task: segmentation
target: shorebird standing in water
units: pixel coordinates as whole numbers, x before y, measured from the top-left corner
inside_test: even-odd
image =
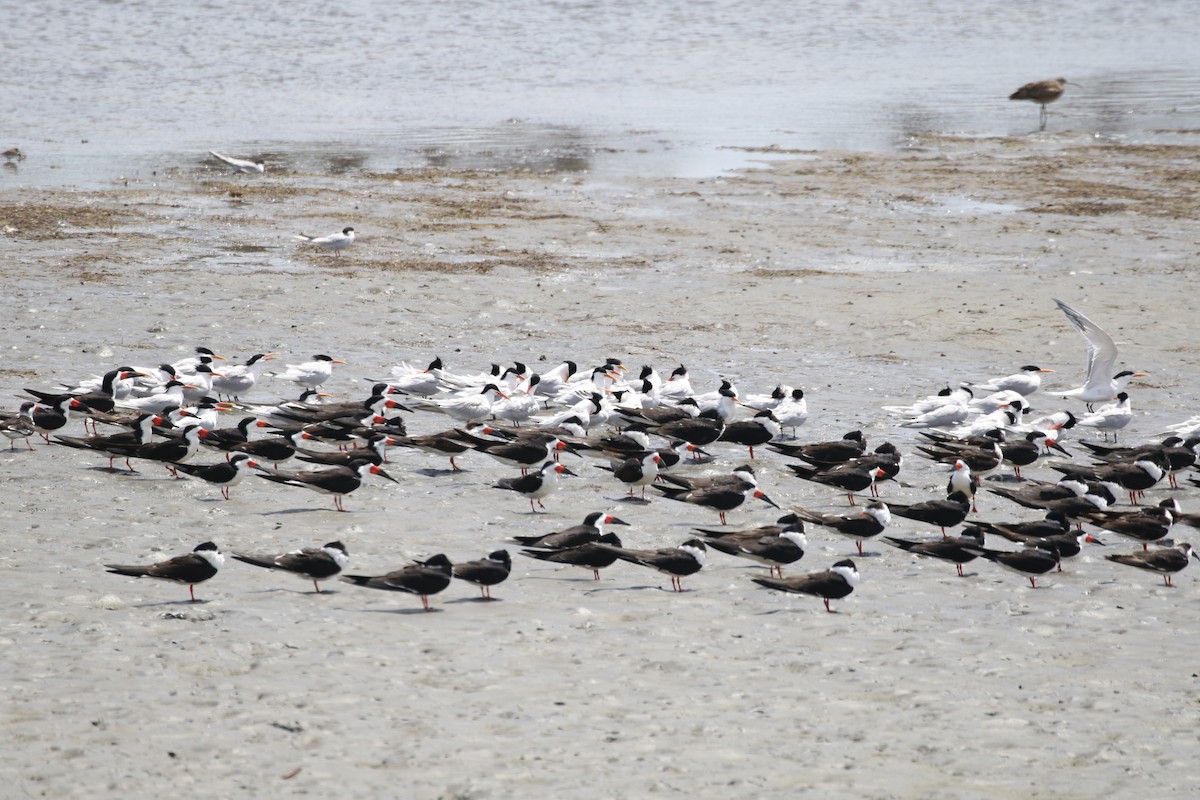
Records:
[[[1045,130],[1048,113],[1046,107],[1049,103],[1057,101],[1062,95],[1067,84],[1078,86],[1064,78],[1059,78],[1037,81],[1025,84],[1009,96],[1009,100],[1029,100],[1039,105],[1040,109],[1039,119],[1040,125],[1039,130]]]

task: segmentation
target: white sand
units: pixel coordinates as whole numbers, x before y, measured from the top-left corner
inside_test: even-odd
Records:
[[[852,555],[864,575],[859,589],[827,615],[817,599],[777,595],[749,582],[765,569],[718,554],[675,595],[663,575],[623,563],[591,576],[514,556],[513,576],[484,604],[474,587],[457,581],[424,614],[416,598],[332,584],[319,596],[304,581],[231,562],[188,603],[186,587],[105,574],[102,564],[157,560],[211,538],[227,551],[268,552],[340,539],[350,547],[353,572],[383,572],[439,551],[465,561],[503,545],[504,538],[574,525],[590,510],[611,510],[633,524],[618,531],[630,547],[671,546],[716,515],[657,497],[646,505],[622,502],[623,488],[590,462],[566,461],[578,471],[535,517],[522,498],[487,487],[512,471],[474,454],[451,476],[445,459],[394,449],[387,467],[401,485],[376,480],[348,498],[342,515],[326,497],[250,478],[223,502],[215,490],[144,464],[137,475],[107,473],[102,457],[41,445],[1,453],[6,521],[3,716],[8,751],[0,770],[9,797],[457,797],[1188,797],[1200,790],[1196,748],[1198,636],[1195,566],[1167,589],[1157,577],[1103,561],[1103,553],[1134,549],[1113,537],[1031,588],[1018,576],[975,561],[961,580],[949,564],[916,559],[877,542],[859,559],[851,542],[810,526],[808,554],[786,574],[815,570]],[[912,451],[916,439],[879,406],[1033,364],[1057,369],[1056,386],[1082,380],[1084,345],[1049,298],[1076,304],[1119,339],[1122,365],[1152,373],[1132,390],[1137,416],[1122,438],[1141,442],[1196,412],[1195,235],[1194,148],[1117,148],[1061,136],[1022,141],[932,142],[931,151],[887,156],[823,156],[723,180],[613,183],[532,175],[288,176],[232,182],[181,172],[156,186],[4,196],[6,319],[0,338],[0,385],[9,396],[128,362],[155,365],[203,344],[238,359],[276,349],[295,361],[321,351],[347,360],[327,389],[354,398],[396,363],[442,356],[455,372],[519,358],[544,371],[568,356],[588,365],[611,355],[668,370],[683,361],[701,391],[730,376],[746,394],[784,382],[805,388],[813,415],[799,437],[808,442],[863,428],[872,447],[889,439],[905,452],[904,486],[885,485],[884,498],[904,502],[939,495],[946,475]],[[781,505],[843,509],[839,493],[793,479],[778,454],[756,460],[764,490]],[[289,234],[339,228],[346,220],[362,239],[340,259],[302,251]],[[1036,517],[995,496],[980,496],[982,520]],[[741,528],[774,520],[780,513],[758,501],[729,515]],[[714,470],[745,462],[745,449],[718,444]],[[441,429],[446,421],[424,413],[407,418],[414,434]],[[888,533],[916,538],[937,532],[900,519]],[[86,225],[80,209],[126,216]],[[275,381],[249,399],[268,400],[288,390]],[[1192,511],[1194,487],[1174,494]],[[1043,394],[1038,409],[1068,407]]]

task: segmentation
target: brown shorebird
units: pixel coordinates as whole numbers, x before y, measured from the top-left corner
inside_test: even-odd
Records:
[[[1067,84],[1071,82],[1064,78],[1059,78],[1037,81],[1025,84],[1010,95],[1009,100],[1029,100],[1038,104],[1040,108],[1039,120],[1040,124],[1039,130],[1044,130],[1048,114],[1046,105],[1056,101],[1061,97]]]

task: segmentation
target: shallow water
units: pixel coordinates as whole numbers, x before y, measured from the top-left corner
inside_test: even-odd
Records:
[[[716,174],[764,156],[739,150],[773,145],[786,149],[883,149],[905,146],[928,130],[986,136],[1030,133],[1038,122],[1034,105],[1006,101],[1007,94],[1028,80],[1064,75],[1079,83],[1052,110],[1049,130],[1081,130],[1122,141],[1194,135],[1200,127],[1200,60],[1194,46],[1194,4],[1187,2],[940,3],[869,0],[853,3],[654,0],[646,3],[512,1],[406,5],[384,10],[362,0],[328,4],[214,0],[203,4],[106,1],[88,6],[50,0],[36,14],[9,12],[2,49],[7,64],[5,148],[18,144],[32,157],[2,172],[3,184],[83,184],[190,163],[212,148],[243,155],[263,154],[289,168],[318,170],[330,152],[350,157],[345,167],[391,168],[426,164],[693,176]]]

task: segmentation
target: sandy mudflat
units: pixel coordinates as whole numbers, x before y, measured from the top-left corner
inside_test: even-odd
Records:
[[[1031,590],[1019,577],[976,561],[961,580],[950,567],[869,543],[860,588],[827,615],[817,600],[778,595],[749,583],[765,569],[715,553],[677,596],[658,573],[619,563],[600,581],[521,558],[490,604],[462,583],[435,597],[427,615],[415,598],[336,585],[316,596],[302,582],[232,562],[188,604],[184,587],[105,575],[102,563],[152,561],[211,538],[226,550],[272,551],[342,539],[358,572],[382,572],[439,551],[464,561],[501,546],[505,537],[561,529],[593,510],[611,510],[633,524],[620,532],[629,546],[670,546],[716,516],[662,499],[633,504],[594,462],[566,462],[579,472],[533,516],[522,498],[487,487],[511,471],[480,456],[463,457],[461,475],[433,455],[393,450],[387,468],[401,484],[372,483],[350,497],[341,515],[324,496],[248,479],[227,503],[200,482],[172,480],[159,468],[109,475],[100,457],[40,444],[0,453],[5,518],[2,712],[4,797],[357,797],[476,798],[543,797],[1184,797],[1200,792],[1196,739],[1200,658],[1196,566],[1167,588],[1154,576],[1104,562],[1102,553],[1133,549],[1113,536]],[[879,407],[1033,363],[1058,370],[1047,382],[1066,387],[1083,379],[1083,344],[1050,299],[1057,296],[1082,309],[1119,339],[1122,365],[1151,373],[1132,390],[1137,416],[1124,438],[1140,442],[1197,412],[1195,169],[1200,148],[1118,146],[1066,133],[1011,140],[927,140],[900,154],[805,154],[720,180],[614,180],[573,173],[282,174],[232,179],[198,162],[103,191],[0,192],[0,250],[6,287],[0,347],[0,389],[14,408],[21,388],[80,378],[126,362],[153,366],[204,344],[239,359],[273,349],[296,361],[321,351],[346,360],[326,389],[353,398],[397,363],[442,357],[453,372],[521,358],[542,371],[569,357],[589,366],[613,355],[666,372],[683,361],[702,392],[729,376],[744,393],[768,392],[778,381],[805,388],[813,415],[799,438],[811,442],[861,427],[872,447],[889,439],[906,453],[903,484],[884,487],[884,499],[907,502],[940,494],[945,473],[912,454],[916,438]],[[780,504],[841,510],[844,497],[792,478],[781,456],[766,452],[755,462],[764,490]],[[853,543],[813,527],[808,554],[788,574],[820,569],[854,552]],[[362,239],[341,259],[305,250],[291,234],[331,232],[351,223]],[[997,521],[1037,516],[993,496],[981,495],[980,518]],[[758,502],[730,514],[735,526],[766,524],[780,513]],[[745,449],[716,445],[713,471],[745,462]],[[445,428],[445,420],[424,412],[407,418],[414,434]],[[914,538],[937,533],[901,519],[889,532]],[[267,401],[291,391],[276,380],[247,399]],[[1068,407],[1043,394],[1038,409]],[[1195,488],[1176,493],[1194,511]]]

